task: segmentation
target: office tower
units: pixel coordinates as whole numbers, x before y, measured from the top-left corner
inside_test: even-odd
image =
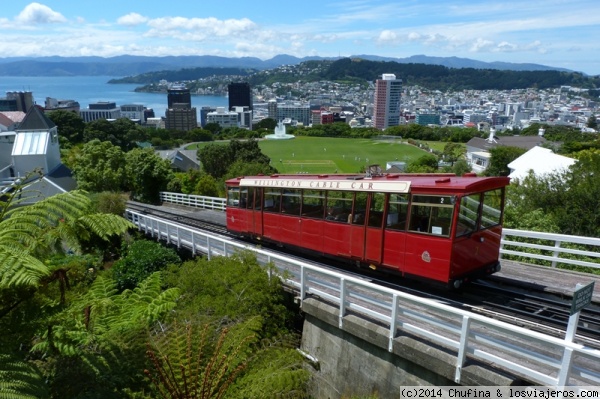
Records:
[[[245,82],[238,83],[230,83],[228,86],[229,108],[230,111],[237,106],[246,107],[250,110],[253,110],[252,92],[249,83]]]
[[[170,87],[168,90],[168,108],[174,108],[174,104],[187,104],[187,108],[191,108],[191,97],[190,90],[184,86],[180,85]]]
[[[396,79],[395,74],[383,74],[381,79],[376,79],[375,85],[373,124],[376,129],[385,129],[391,126],[395,126],[399,125],[400,119],[400,105],[402,86],[402,79]]]
[[[198,127],[197,118],[197,113],[196,108],[191,106],[191,95],[189,89],[182,85],[177,85],[168,89],[168,106],[165,117],[165,128],[171,130],[188,131]]]

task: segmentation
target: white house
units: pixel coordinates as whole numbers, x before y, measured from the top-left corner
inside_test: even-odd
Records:
[[[76,189],[76,184],[69,169],[61,163],[57,126],[36,106],[32,106],[14,132],[2,132],[0,139],[0,190],[7,193],[18,179],[22,181],[29,177],[30,181],[26,187],[30,190],[36,190],[41,198]],[[40,170],[41,175],[30,176],[32,171]]]
[[[560,172],[566,170],[577,161],[575,159],[556,154],[549,149],[541,147],[534,147],[507,165],[510,170],[509,177],[513,180],[522,180],[532,171],[534,175],[540,177],[547,174]]]

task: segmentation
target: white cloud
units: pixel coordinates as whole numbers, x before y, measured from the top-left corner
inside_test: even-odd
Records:
[[[379,35],[377,39],[377,42],[382,43],[393,43],[397,42],[398,38],[398,35],[394,32],[390,30],[383,30]]]
[[[165,17],[149,20],[148,24],[152,29],[148,34],[152,36],[168,36],[173,35],[177,36],[177,34],[172,32],[183,31],[192,31],[196,33],[196,37],[206,38],[213,35],[222,37],[229,36],[244,36],[257,29],[257,25],[248,18],[220,20],[214,17],[206,18]]]
[[[410,32],[408,35],[408,39],[411,41],[416,41],[420,39],[421,37],[422,36],[418,33],[414,32]]]
[[[494,46],[494,42],[486,39],[478,38],[471,46],[469,49],[470,52],[486,52],[492,50]]]
[[[117,23],[121,25],[130,26],[136,26],[144,23],[148,21],[148,18],[141,15],[137,13],[133,12],[119,18],[118,17]]]
[[[19,15],[15,19],[18,23],[31,24],[59,23],[66,22],[66,18],[61,14],[42,4],[34,2],[27,5]]]

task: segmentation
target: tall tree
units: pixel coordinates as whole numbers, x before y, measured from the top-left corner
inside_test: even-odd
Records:
[[[490,149],[490,155],[491,153],[490,164],[485,171],[485,176],[508,176],[510,172],[508,164],[526,152],[526,150],[518,147],[510,147],[500,146]]]
[[[425,154],[416,160],[408,164],[405,170],[410,173],[432,173],[437,172],[438,168],[438,160],[436,156],[432,154]]]
[[[120,191],[125,188],[126,178],[126,164],[125,155],[120,147],[114,145],[107,141],[102,142],[98,139],[94,139],[83,146],[72,168],[73,173],[78,185],[81,189],[93,192],[112,191]]]
[[[69,143],[65,148],[81,143],[83,140],[83,135],[85,127],[85,123],[81,117],[75,112],[60,110],[49,112],[48,116],[57,126],[59,136]]]
[[[131,191],[131,197],[142,202],[151,203],[158,203],[160,200],[160,192],[165,191],[168,183],[172,178],[173,173],[169,161],[161,158],[150,148],[141,149],[137,148],[126,153],[126,172],[128,184]]]
[[[218,179],[224,176],[232,162],[233,157],[229,146],[220,144],[209,144],[202,148],[198,152],[198,158],[202,165],[203,170],[207,173]]]

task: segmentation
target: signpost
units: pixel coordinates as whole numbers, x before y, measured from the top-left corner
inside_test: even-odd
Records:
[[[572,303],[568,327],[566,333],[565,340],[572,342],[577,328],[580,312],[584,307],[590,304],[592,299],[594,288],[595,283],[593,282],[585,286],[578,284],[576,290],[573,295]]]
[[[587,285],[579,287],[579,284],[573,295],[571,310],[570,314],[573,315],[578,312],[584,307],[591,303],[595,283],[593,282]]]

